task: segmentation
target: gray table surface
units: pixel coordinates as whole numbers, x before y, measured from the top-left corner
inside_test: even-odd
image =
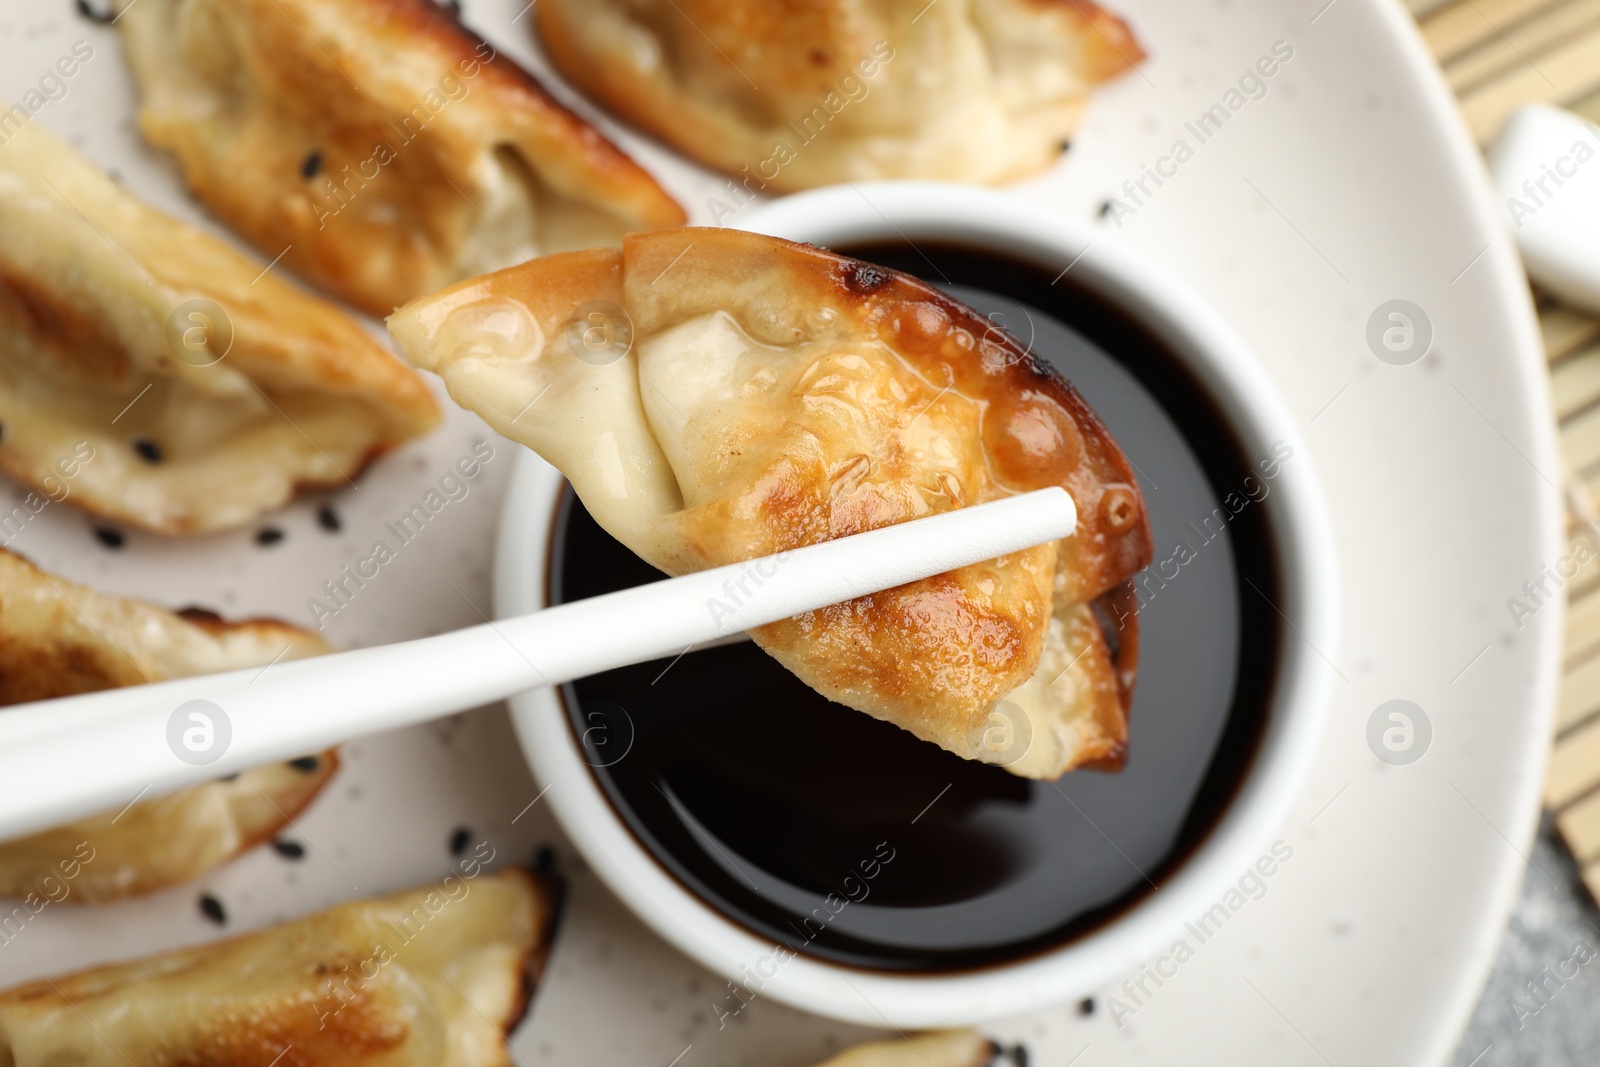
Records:
[[[1488,984],[1452,1062],[1452,1067],[1591,1067],[1600,1063],[1600,913],[1582,886],[1576,866],[1546,817],[1539,834],[1518,902]],[[1527,987],[1529,983],[1542,984],[1542,995],[1537,1000]],[[1577,974],[1563,981],[1561,971],[1570,975],[1575,967]]]

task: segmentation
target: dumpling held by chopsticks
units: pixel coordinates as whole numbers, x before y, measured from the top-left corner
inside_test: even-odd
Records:
[[[454,398],[562,469],[600,525],[647,561],[674,574],[745,560],[1046,486],[1064,486],[1078,505],[1078,527],[1073,537],[753,630],[755,641],[822,695],[903,727],[964,757],[990,760],[1028,777],[1053,778],[1079,765],[1119,766],[1124,755],[1137,645],[1136,606],[1124,583],[1150,560],[1151,541],[1143,504],[1130,464],[1071,385],[979,315],[913,278],[805,245],[730,230],[690,229],[628,236],[623,247],[552,256],[465,283],[402,307],[389,321],[401,353],[441,375]]]

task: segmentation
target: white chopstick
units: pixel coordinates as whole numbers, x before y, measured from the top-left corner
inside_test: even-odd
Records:
[[[1068,536],[1075,527],[1075,508],[1064,489],[1050,488],[725,567],[691,574],[420,640],[281,664],[263,675],[259,668],[114,690],[27,705],[0,713],[0,840],[104,809],[118,809],[137,795],[154,796],[256,765],[311,753],[363,734],[404,726],[501,700],[514,693],[680,652],[760,625]],[[179,711],[189,701],[210,701],[210,747],[205,747],[207,725]]]

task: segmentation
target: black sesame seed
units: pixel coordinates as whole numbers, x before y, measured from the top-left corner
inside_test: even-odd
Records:
[[[449,843],[449,848],[452,855],[460,856],[469,845],[471,835],[469,829],[465,827],[459,827],[452,833]]]
[[[305,854],[304,847],[298,843],[282,839],[273,839],[272,844],[273,849],[281,856],[287,859],[296,860],[303,859]]]
[[[542,845],[536,850],[533,861],[533,870],[540,875],[549,875],[554,872],[556,864],[556,855],[554,849],[548,845]]]
[[[1092,997],[1082,999],[1078,1005],[1078,1014],[1082,1016],[1089,1016],[1094,1014],[1096,1008],[1094,999]]]
[[[1064,154],[1070,150],[1071,144],[1071,139],[1064,139],[1059,146],[1059,151]]]
[[[263,546],[269,546],[284,540],[285,534],[280,528],[270,527],[264,527],[257,531],[255,538],[257,544]]]
[[[140,457],[152,464],[160,463],[164,457],[163,451],[157,443],[148,439],[140,439],[135,441],[133,447]]]
[[[121,549],[126,541],[122,532],[112,527],[96,527],[93,534],[101,544],[110,549]]]
[[[342,523],[338,514],[331,505],[324,504],[319,510],[317,516],[319,524],[323,529],[332,532],[338,532],[342,527]]]
[[[459,18],[462,10],[461,0],[442,0],[439,5],[450,11]]]
[[[1112,201],[1108,199],[1101,204],[1097,213],[1099,217],[1104,218],[1112,212],[1113,208]]]
[[[293,768],[304,773],[312,773],[319,769],[320,765],[320,759],[316,756],[307,756],[298,758],[288,761],[288,765]]]
[[[240,777],[239,773],[233,773],[235,774],[226,775],[220,778],[219,781],[224,782],[231,782],[236,780]]]
[[[114,21],[116,17],[115,12],[109,4],[105,12],[98,12],[91,8],[86,0],[76,0],[76,8],[81,16],[94,22],[102,24],[108,24]]]
[[[313,150],[305,158],[301,167],[301,173],[304,178],[309,180],[321,170],[323,160],[320,151]]]
[[[1029,1061],[1029,1054],[1026,1046],[1019,1043],[1011,1049],[1010,1054],[1013,1064],[1017,1067],[1028,1067]]]
[[[227,920],[225,911],[221,902],[211,894],[202,894],[199,900],[199,906],[202,913],[209,919],[220,925],[225,924]]]
[[[4,441],[4,436],[5,428],[3,423],[0,423],[0,441]]]

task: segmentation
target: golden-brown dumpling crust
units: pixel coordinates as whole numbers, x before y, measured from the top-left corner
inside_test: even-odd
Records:
[[[1047,779],[1086,762],[1115,767],[1125,752],[1127,695],[1117,684],[1117,670],[1133,671],[1132,655],[1114,657],[1087,604],[1149,563],[1151,536],[1132,468],[1078,392],[992,323],[916,279],[821,250],[728,230],[630,236],[624,246],[625,299],[648,366],[651,338],[664,327],[739,307],[749,338],[778,350],[806,336],[799,360],[770,359],[736,386],[746,395],[763,391],[772,406],[745,402],[754,416],[694,411],[683,400],[651,405],[670,385],[653,386],[643,398],[657,428],[677,414],[690,417],[693,429],[681,435],[699,469],[721,468],[714,491],[686,492],[678,528],[702,567],[726,564],[1052,484],[1068,488],[1080,513],[1073,537],[752,630],[758,643],[825,696],[896,723],[923,738],[966,756],[996,701],[1009,697],[1035,714],[1031,747],[1011,770]],[[1053,651],[1045,693],[1026,686]],[[672,286],[657,283],[669,266],[697,283]]]
[[[104,595],[39,569],[21,557],[0,548],[0,706],[303,658],[330,651],[321,638],[286,624],[263,619],[232,623],[195,609],[175,613],[143,601]],[[313,801],[338,768],[338,756],[331,750],[303,760],[250,769],[230,779],[204,783],[167,796],[142,800],[123,810],[105,812],[0,844],[0,898],[98,903],[146,893],[194,878],[273,836]],[[82,864],[70,879],[63,879],[60,865],[75,858]]]
[[[730,211],[746,193],[788,191],[848,180],[915,178],[994,183],[1036,172],[1058,157],[1094,87],[1132,67],[1144,54],[1124,22],[1087,0],[777,0],[540,0],[533,11],[541,41],[564,76],[621,116],[708,165],[733,175],[746,192],[733,192]]]
[[[1080,519],[1073,537],[759,628],[755,640],[820,693],[968,757],[996,701],[1010,696],[1034,722],[1032,748],[1011,770],[1046,779],[1079,765],[1115,766],[1122,759],[1137,643],[1132,610],[1117,632],[1090,605],[1117,592],[1151,557],[1149,524],[1130,464],[1075,390],[992,323],[916,279],[815,248],[733,230],[688,229],[628,236],[622,249],[551,257],[458,286],[403,308],[389,322],[402,353],[441,374],[454,397],[564,470],[600,524],[654,565],[675,574],[748,559],[1041,487],[1063,485],[1074,498]],[[614,305],[633,331],[628,356],[595,366],[575,355],[573,310],[597,301]]]
[[[865,430],[871,436],[897,422],[920,426],[919,417],[943,413],[959,426],[960,462],[971,465],[972,477],[998,494],[1059,485],[1069,490],[1078,508],[1078,524],[1062,571],[1067,599],[1085,602],[1144,568],[1151,556],[1150,532],[1132,467],[1103,424],[1072,385],[996,324],[916,278],[815,247],[730,229],[696,228],[628,236],[623,248],[625,305],[637,336],[648,338],[673,323],[739,308],[741,325],[755,342],[780,348],[806,335],[837,347],[795,382],[805,395],[823,396],[845,383],[829,379],[830,364],[864,342],[895,358],[875,361],[890,380],[868,378],[872,387],[916,389],[922,399],[950,407],[923,408],[909,393],[901,400],[861,398],[860,417],[884,421]],[[886,524],[871,513],[883,498],[846,491],[828,494],[831,538]],[[790,548],[823,531],[800,524],[817,521],[809,513],[774,511],[790,505],[787,496],[775,494],[771,503],[773,544]],[[700,425],[685,438],[704,445],[709,429]],[[694,282],[662,285],[670,270]],[[884,479],[894,484],[912,469],[908,465]],[[889,452],[895,462],[908,463],[911,457]]]
[[[261,251],[323,289],[375,315],[456,280],[544,253],[616,242],[625,230],[680,225],[686,216],[653,178],[580,118],[556,102],[527,72],[480,40],[433,0],[140,0],[124,4],[120,27],[142,98],[138,120],[148,140],[177,154],[190,186],[213,211]]]
[[[42,900],[73,904],[102,904],[146,894],[194,879],[276,836],[308,807],[333,777],[340,764],[333,750],[293,763],[277,763],[247,770],[225,780],[211,781],[165,797],[143,800],[122,811],[107,811],[0,844],[0,899],[34,904]],[[64,865],[74,859],[79,861],[70,872]],[[0,915],[12,905],[0,904]]]
[[[175,1067],[186,1063],[211,1067],[326,1067],[511,1067],[505,1037],[524,1016],[548,951],[558,896],[553,886],[518,868],[492,874],[450,875],[442,883],[347,904],[258,933],[19,986],[0,994],[0,1061],[11,1067]]]
[[[389,354],[335,304],[313,297],[199,229],[163,216],[130,196],[83,156],[31,122],[5,142],[0,163],[0,470],[38,489],[28,509],[36,512],[46,497],[161,534],[196,533],[239,527],[286,503],[300,488],[346,486],[372,458],[438,424],[438,407],[418,375]]]

